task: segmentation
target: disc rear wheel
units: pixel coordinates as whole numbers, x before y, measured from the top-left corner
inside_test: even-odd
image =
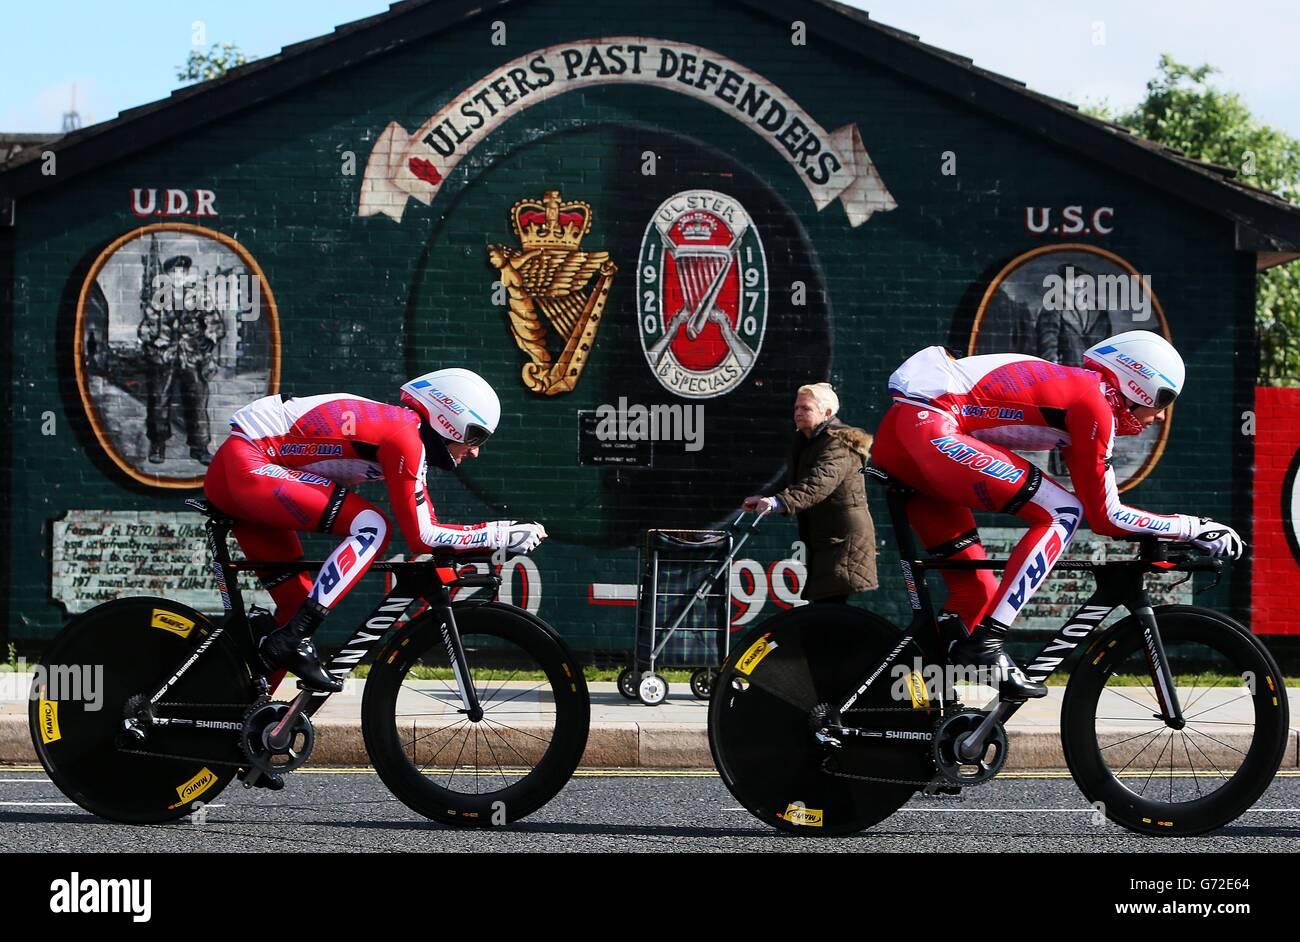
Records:
[[[206,617],[181,604],[159,598],[129,598],[106,603],[74,619],[60,634],[38,667],[29,713],[33,745],[52,781],[66,796],[97,816],[128,823],[159,823],[189,815],[197,803],[211,803],[234,776],[243,757],[238,747],[238,730],[152,726],[139,741],[125,736],[124,723],[215,629]],[[155,709],[160,715],[238,721],[252,699],[249,673],[230,647],[221,639],[191,666]],[[225,711],[198,704],[229,704]]]
[[[829,715],[897,645],[902,636],[897,628],[866,610],[841,605],[817,604],[790,610],[766,622],[733,648],[715,682],[709,709],[709,739],[714,760],[725,784],[737,800],[761,820],[778,829],[806,835],[836,835],[859,831],[891,816],[935,772],[928,741],[939,706],[910,696],[891,668],[880,675],[842,718],[843,725],[870,732],[868,736],[845,738],[840,748],[820,744],[814,734],[820,716]],[[911,669],[916,650],[911,647],[895,660]]]

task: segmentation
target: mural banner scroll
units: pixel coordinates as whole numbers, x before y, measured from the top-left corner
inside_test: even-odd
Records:
[[[858,128],[850,123],[830,133],[770,81],[734,61],[702,47],[643,37],[617,37],[578,41],[533,51],[505,64],[469,86],[409,136],[398,123],[390,123],[377,140],[370,155],[361,188],[358,215],[384,214],[400,222],[409,197],[428,205],[461,159],[501,124],[528,107],[563,93],[598,85],[625,83],[646,85],[687,95],[728,113],[773,145],[799,174],[819,211],[837,199],[842,203],[851,226],[861,226],[874,212],[891,210],[897,206],[865,150]]]

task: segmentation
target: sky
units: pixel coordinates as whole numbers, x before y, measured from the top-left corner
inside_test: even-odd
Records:
[[[1140,101],[1163,51],[1188,64],[1210,63],[1221,69],[1217,84],[1240,94],[1257,118],[1300,138],[1300,5],[1296,0],[1000,0],[852,0],[877,21],[919,35],[922,41],[973,59],[978,66],[1025,82],[1033,89],[1080,105],[1105,101],[1121,111]],[[179,85],[175,70],[186,58],[201,23],[203,46],[227,40],[259,58],[275,54],[283,46],[332,31],[336,25],[387,10],[388,3],[371,0],[67,0],[7,1],[0,33],[0,132],[57,132],[73,100],[85,124],[110,119],[121,111],[165,97]]]

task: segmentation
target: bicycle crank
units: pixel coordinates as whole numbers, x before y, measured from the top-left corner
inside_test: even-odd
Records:
[[[940,775],[953,784],[968,786],[979,785],[991,780],[1001,771],[1007,758],[1009,745],[1005,729],[1001,722],[992,722],[984,732],[984,742],[972,742],[971,737],[986,724],[987,714],[978,710],[967,710],[947,717],[937,726],[933,741],[933,758]]]
[[[240,739],[241,748],[251,764],[257,769],[269,775],[282,774],[299,768],[307,761],[314,746],[315,731],[309,717],[298,711],[289,722],[287,728],[280,728],[293,705],[284,701],[265,701],[254,704],[245,714]]]

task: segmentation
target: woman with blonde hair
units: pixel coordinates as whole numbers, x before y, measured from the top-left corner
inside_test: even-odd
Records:
[[[745,499],[744,510],[757,512],[774,510],[797,517],[800,539],[805,546],[808,576],[802,595],[806,601],[844,603],[850,593],[877,588],[874,527],[867,503],[862,468],[870,451],[871,437],[865,430],[847,425],[838,419],[840,400],[829,383],[821,382],[798,387],[793,416],[796,431],[788,461],[788,485],[773,496],[754,495]]]

